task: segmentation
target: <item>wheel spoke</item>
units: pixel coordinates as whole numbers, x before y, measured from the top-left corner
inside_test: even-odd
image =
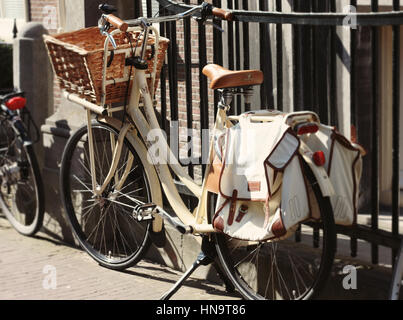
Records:
[[[127,264],[132,263],[144,253],[148,243],[148,231],[151,225],[150,219],[140,223],[133,217],[133,212],[139,204],[150,203],[151,199],[149,191],[149,184],[140,159],[132,150],[128,141],[124,140],[118,165],[112,183],[108,185],[103,194],[93,198],[92,183],[87,183],[91,175],[89,158],[88,137],[86,127],[77,131],[66,147],[66,153],[69,159],[63,159],[62,166],[62,176],[69,177],[68,190],[64,190],[64,195],[68,192],[70,196],[67,200],[71,201],[67,209],[69,218],[76,222],[72,223],[82,246],[101,264],[115,268],[124,268]],[[113,154],[111,136],[117,138],[117,134],[106,126],[96,124],[93,127],[95,163],[98,182],[103,181],[108,174],[112,164]],[[114,190],[118,184],[124,171],[128,171],[127,179],[122,186],[121,191]],[[129,171],[128,165],[130,157],[134,158],[132,166]],[[80,144],[84,142],[84,148]]]

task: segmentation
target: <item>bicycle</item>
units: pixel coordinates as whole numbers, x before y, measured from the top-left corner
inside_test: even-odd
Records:
[[[217,231],[212,224],[215,205],[215,195],[207,191],[205,179],[200,186],[189,176],[177,160],[162,163],[149,153],[152,144],[147,137],[151,129],[161,130],[154,109],[153,98],[155,91],[155,69],[147,76],[147,61],[149,53],[156,50],[160,39],[158,31],[152,24],[183,19],[196,16],[203,19],[214,17],[231,20],[232,13],[204,3],[177,15],[123,21],[112,14],[114,10],[109,6],[102,7],[104,12],[99,24],[100,31],[105,37],[101,95],[97,99],[100,103],[84,98],[82,89],[79,94],[70,91],[63,93],[67,99],[84,107],[87,112],[87,123],[71,136],[63,152],[60,176],[61,195],[68,220],[77,239],[84,250],[101,265],[113,269],[122,270],[132,266],[142,259],[151,243],[150,239],[164,232],[163,221],[167,221],[183,234],[197,235],[203,251],[194,264],[163,298],[168,300],[199,265],[208,264],[217,258],[226,276],[245,299],[313,299],[323,287],[330,272],[335,252],[335,236],[333,215],[329,199],[322,191],[316,170],[309,159],[304,165],[306,176],[315,195],[320,209],[320,222],[310,221],[300,224],[296,233],[297,241],[288,240],[253,242],[233,239]],[[131,55],[123,61],[135,69],[134,74],[129,73],[128,80],[133,76],[128,104],[117,108],[106,102],[107,97],[106,86],[117,79],[106,79],[106,71],[114,55],[110,51],[119,50],[115,39],[130,32],[137,32],[139,41],[128,50]],[[249,94],[254,82],[243,83],[240,72],[224,70],[231,80],[217,87],[221,94],[215,126],[215,131],[237,121],[237,117],[227,115],[234,94]],[[170,170],[175,174],[200,201],[194,213],[190,212],[179,195]],[[163,136],[159,136],[159,141],[167,151],[166,159],[176,159]],[[176,218],[164,209],[161,186],[170,205],[175,213]],[[272,118],[269,114],[263,117],[256,117],[258,121],[268,121]],[[150,50],[148,43],[152,33],[154,49]],[[52,55],[61,50],[50,48],[51,58],[56,61]],[[116,112],[124,112],[123,118],[117,118]],[[306,244],[313,239],[314,247]],[[211,141],[210,158],[214,147]]]
[[[0,97],[0,206],[1,210],[14,228],[20,233],[27,236],[32,236],[36,234],[42,226],[44,214],[44,194],[42,181],[40,171],[33,147],[34,142],[30,140],[29,128],[25,125],[23,119],[28,119],[29,123],[33,123],[38,137],[38,129],[33,122],[27,109],[25,109],[26,103],[23,92],[12,92]]]

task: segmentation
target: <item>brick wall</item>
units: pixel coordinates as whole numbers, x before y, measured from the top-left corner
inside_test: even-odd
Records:
[[[58,16],[58,0],[30,0],[31,6],[31,18],[33,22],[38,22],[43,24],[50,34],[56,33],[59,27]],[[61,92],[58,85],[55,80],[54,85],[54,112],[60,104]]]

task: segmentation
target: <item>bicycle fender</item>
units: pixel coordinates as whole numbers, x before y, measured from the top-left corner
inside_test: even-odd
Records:
[[[143,166],[146,172],[147,178],[149,179],[152,199],[153,203],[161,207],[163,206],[162,193],[158,176],[153,165],[147,161],[142,161]],[[147,159],[147,150],[142,141],[137,134],[131,134],[126,136],[127,140],[131,143],[133,147],[138,154],[141,159]],[[111,117],[103,116],[102,117],[98,117],[98,121],[110,126],[118,131],[120,131],[123,122]],[[156,215],[152,226],[153,232],[157,233],[162,231],[164,222],[160,216]],[[133,133],[133,129],[131,132]]]
[[[313,151],[301,140],[300,148],[299,151],[301,155],[306,162],[310,167],[314,174],[324,197],[329,197],[334,195],[335,193],[333,186],[327,173],[324,167],[320,167],[315,164],[312,159]]]

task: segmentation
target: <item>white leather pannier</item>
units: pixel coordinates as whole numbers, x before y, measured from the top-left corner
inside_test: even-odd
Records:
[[[350,226],[356,223],[357,219],[357,205],[359,193],[359,184],[362,172],[362,157],[365,153],[362,147],[349,141],[343,136],[333,127],[318,124],[319,128],[317,133],[302,138],[307,145],[314,151],[320,150],[324,152],[326,160],[325,169],[333,186],[335,193],[331,198],[332,207],[336,224]]]
[[[224,139],[217,139],[222,142],[219,147],[221,155],[222,168],[220,174],[218,199],[215,216],[213,222],[215,228],[235,238],[254,241],[285,237],[291,228],[302,221],[310,218],[309,202],[298,152],[300,141],[280,114],[273,122],[257,123],[250,122],[250,113],[241,116],[238,124],[226,130]]]
[[[249,119],[256,113],[242,114],[238,124],[225,130],[216,139],[214,160],[206,182],[209,190],[218,194],[216,211],[212,221],[215,229],[237,239],[252,241],[257,241],[286,238],[294,233],[297,225],[301,222],[318,217],[317,208],[303,173],[302,158],[299,152],[301,138],[313,152],[323,151],[326,158],[325,168],[329,175],[336,194],[331,197],[336,223],[351,226],[356,220],[358,185],[361,174],[361,151],[332,128],[318,124],[319,132],[298,137],[285,119],[290,119],[290,114],[277,114],[271,122],[253,122]]]

